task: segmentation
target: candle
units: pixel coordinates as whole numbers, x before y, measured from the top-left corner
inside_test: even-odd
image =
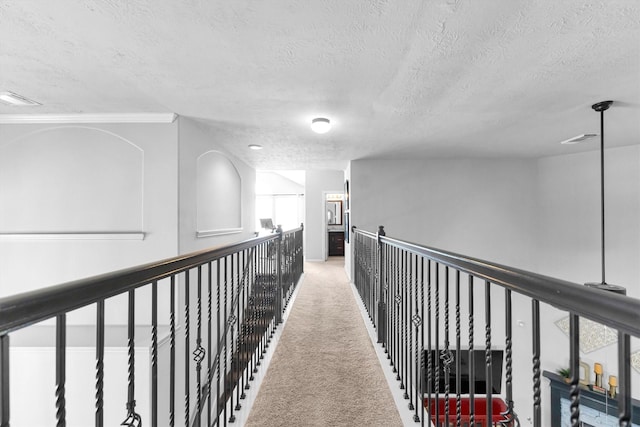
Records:
[[[612,375],[610,375],[609,378],[609,385],[612,386],[617,386],[617,377]]]
[[[594,372],[597,374],[601,374],[603,373],[602,366],[600,363],[594,363]]]

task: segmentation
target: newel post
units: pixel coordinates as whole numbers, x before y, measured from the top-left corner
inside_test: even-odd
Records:
[[[378,336],[377,343],[385,343],[386,334],[387,330],[386,319],[386,276],[384,268],[385,263],[384,260],[384,252],[381,237],[386,235],[384,230],[384,226],[380,226],[377,233],[378,259],[379,262],[378,267],[377,283],[378,287],[378,299],[377,304],[378,308],[377,312],[378,312],[377,326]]]
[[[276,296],[275,319],[275,324],[280,324],[282,321],[283,287],[282,276],[282,267],[283,253],[282,255],[283,247],[282,243],[283,237],[283,231],[281,225],[278,225],[276,231],[278,235],[277,241],[276,260],[276,273],[277,277]]]

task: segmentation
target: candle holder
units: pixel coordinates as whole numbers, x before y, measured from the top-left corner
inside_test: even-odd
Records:
[[[617,377],[610,374],[609,379],[609,395],[612,399],[616,397],[617,383]]]

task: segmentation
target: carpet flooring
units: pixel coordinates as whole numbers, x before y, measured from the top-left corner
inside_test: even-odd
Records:
[[[327,263],[305,263],[305,275],[287,322],[246,424],[251,427],[292,426],[402,426],[402,422],[362,319],[344,269],[343,258],[331,258]]]

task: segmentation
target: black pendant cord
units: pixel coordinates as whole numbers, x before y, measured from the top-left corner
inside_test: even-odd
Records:
[[[606,285],[605,274],[605,188],[604,165],[604,111],[609,107],[608,104],[605,108],[600,109],[601,127],[600,132],[601,136],[600,149],[601,183],[601,263],[602,281],[602,285]]]

